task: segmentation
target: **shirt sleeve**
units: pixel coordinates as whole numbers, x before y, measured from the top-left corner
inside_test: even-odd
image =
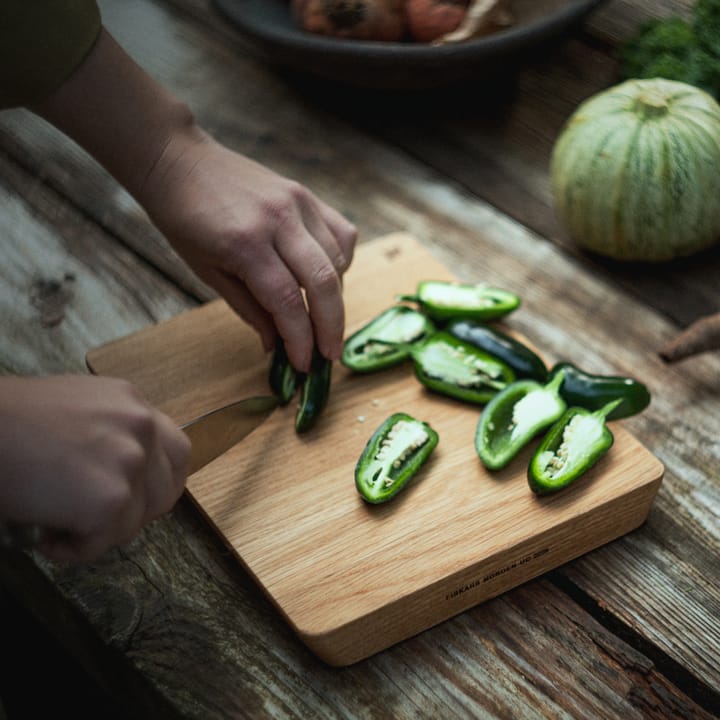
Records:
[[[95,44],[101,29],[100,11],[95,0],[0,0],[0,109],[33,104],[47,97],[65,81],[80,64]]]

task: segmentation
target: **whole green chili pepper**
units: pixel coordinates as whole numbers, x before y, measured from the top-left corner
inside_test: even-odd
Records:
[[[290,363],[282,338],[278,335],[275,342],[275,346],[271,360],[268,377],[270,387],[272,391],[278,398],[281,405],[287,405],[296,392],[299,382],[299,376],[297,372]]]
[[[327,403],[330,394],[332,362],[321,355],[315,347],[313,355],[310,372],[303,376],[300,398],[300,403],[296,414],[295,423],[296,432],[301,433],[310,429],[315,423]]]
[[[418,284],[415,295],[400,295],[399,299],[418,303],[425,314],[434,320],[445,320],[453,318],[465,318],[481,320],[493,320],[505,316],[520,306],[520,297],[509,291],[480,284],[468,284],[444,281],[423,281]]]
[[[405,413],[394,413],[372,434],[355,467],[355,481],[357,490],[366,501],[374,504],[386,502],[396,495],[418,471],[440,441],[437,432],[427,423],[420,421]]]
[[[562,370],[565,378],[561,388],[561,394],[569,406],[578,406],[593,410],[599,409],[612,400],[618,399],[622,401],[609,416],[608,420],[614,420],[637,414],[647,407],[651,400],[650,393],[644,384],[630,377],[597,375],[587,373],[571,363],[563,362],[555,365],[551,371],[551,377]]]
[[[493,397],[482,411],[478,422],[475,439],[476,452],[485,466],[492,470],[497,470],[507,465],[536,435],[556,421],[567,408],[565,401],[560,397],[559,390],[564,375],[560,372],[546,385],[527,379],[513,382]]]
[[[401,362],[410,356],[409,345],[429,336],[435,329],[432,321],[419,311],[404,305],[396,305],[384,311],[348,338],[344,344],[341,362],[347,367],[357,372],[372,372]]]
[[[609,403],[599,410],[591,411],[578,407],[570,407],[556,423],[552,426],[535,451],[530,462],[527,473],[528,483],[533,492],[540,495],[553,493],[569,485],[585,473],[607,452],[614,442],[614,436],[606,424],[606,419],[622,400],[617,399]]]
[[[526,378],[544,382],[548,379],[548,370],[543,360],[527,346],[509,335],[478,321],[460,319],[449,322],[445,329],[455,337],[471,344],[505,362],[514,372],[517,378]]]
[[[473,346],[458,339],[441,330],[411,349],[416,376],[422,384],[432,390],[470,403],[483,404],[515,379],[514,373],[505,363]]]

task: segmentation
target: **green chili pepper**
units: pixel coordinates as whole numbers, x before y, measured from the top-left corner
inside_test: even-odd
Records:
[[[588,373],[569,363],[558,363],[551,369],[551,377],[562,370],[565,378],[561,388],[561,394],[569,406],[577,406],[592,410],[599,409],[616,398],[622,400],[607,419],[614,420],[637,414],[647,407],[651,400],[650,393],[644,384],[630,377],[594,375]]]
[[[310,429],[316,422],[327,402],[330,393],[332,362],[321,355],[319,351],[315,348],[313,356],[310,372],[304,376],[301,389],[300,402],[295,420],[296,432],[301,433]]]
[[[278,336],[276,339],[275,346],[271,360],[268,378],[270,387],[272,391],[278,398],[281,405],[287,405],[296,392],[299,382],[299,376],[296,370],[291,365],[282,339]]]
[[[514,372],[517,378],[525,378],[546,382],[548,375],[548,370],[543,360],[527,346],[510,336],[481,322],[470,320],[454,320],[447,325],[446,330],[455,337],[471,344],[505,362]]]
[[[564,375],[560,371],[548,384],[543,385],[533,380],[520,380],[512,383],[493,397],[481,413],[477,427],[475,439],[475,446],[478,455],[486,467],[495,471],[505,466],[540,432],[554,423],[568,409],[565,401],[560,397],[559,390]]]
[[[548,432],[534,453],[527,471],[528,483],[533,492],[540,495],[553,493],[569,485],[585,473],[607,452],[614,442],[614,436],[606,424],[607,417],[622,401],[618,399],[609,403],[599,410],[592,411],[578,407],[570,407]]]
[[[396,495],[418,471],[440,441],[437,432],[428,424],[403,413],[396,413],[391,416],[375,431],[365,447],[356,465],[355,472],[355,481],[357,490],[366,501],[374,504],[386,502]]]
[[[479,284],[464,284],[455,282],[435,281],[423,281],[418,284],[415,295],[400,295],[399,299],[418,303],[425,314],[436,321],[457,318],[484,320],[495,320],[508,314],[520,306],[520,298],[512,292]]]
[[[410,352],[409,345],[419,341],[430,335],[435,329],[433,323],[423,313],[406,306],[398,305],[387,309],[356,332],[345,341],[341,361],[345,366],[357,372],[372,372],[396,364],[408,358]]]
[[[513,370],[500,360],[477,348],[454,337],[447,332],[441,331],[411,349],[417,378],[429,389],[470,403],[483,404],[516,379]]]

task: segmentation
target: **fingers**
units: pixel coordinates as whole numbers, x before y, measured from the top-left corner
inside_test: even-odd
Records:
[[[92,500],[94,511],[91,516],[78,520],[73,528],[60,531],[46,530],[37,548],[50,559],[62,562],[91,562],[102,556],[109,548],[129,542],[150,522],[170,511],[182,494],[186,481],[190,450],[190,442],[186,435],[163,413],[151,409],[152,427],[138,437],[126,436],[115,443],[115,450],[118,461],[114,468],[109,461],[106,466],[108,472],[94,476],[90,491],[94,493]]]
[[[271,314],[258,303],[244,284],[236,277],[220,272],[213,272],[207,280],[223,297],[237,314],[256,330],[260,336],[264,350],[268,352],[273,348],[276,334],[276,328]]]
[[[348,269],[352,262],[355,247],[357,239],[357,228],[335,209],[319,200],[319,212],[338,246],[344,258],[344,265],[341,267],[336,264],[336,268],[341,275]]]
[[[161,413],[156,413],[156,440],[150,456],[147,470],[145,494],[145,506],[141,524],[144,525],[170,511],[181,495],[185,486],[191,448],[189,439],[185,433],[178,429],[169,417]]]
[[[291,362],[296,369],[305,372],[309,370],[314,343],[325,357],[335,360],[341,356],[344,328],[344,305],[342,295],[342,277],[352,260],[357,229],[334,210],[318,200],[301,186],[296,192],[296,203],[287,210],[274,229],[274,235],[254,236],[237,245],[238,260],[235,266],[235,279],[230,275],[215,279],[214,285],[238,313],[259,331],[266,351],[273,347],[276,331],[283,339]]]
[[[344,308],[341,284],[341,277],[324,247],[304,227],[295,233],[285,233],[279,236],[276,241],[277,252],[290,272],[293,280],[305,289],[311,323],[310,336],[305,335],[298,338],[286,337],[282,327],[277,327],[285,340],[289,354],[293,341],[310,340],[308,356],[311,352],[313,335],[320,352],[329,359],[335,360],[340,357],[344,328]],[[334,256],[339,259],[340,251],[333,239],[332,243],[335,249]],[[331,245],[331,239],[323,237],[327,245]],[[297,326],[291,326],[291,332],[296,332]]]

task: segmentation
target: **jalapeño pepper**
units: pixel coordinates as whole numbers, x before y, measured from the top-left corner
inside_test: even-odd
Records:
[[[313,354],[310,372],[304,376],[301,389],[300,401],[295,420],[296,433],[301,433],[307,431],[314,425],[326,404],[330,393],[332,362],[321,355],[316,347]]]
[[[445,320],[453,318],[462,318],[482,320],[495,320],[508,314],[520,306],[520,298],[512,292],[479,284],[466,284],[442,281],[423,281],[418,284],[415,295],[401,295],[400,299],[418,303],[425,314],[434,320]]]
[[[543,360],[527,346],[510,336],[479,321],[467,320],[453,320],[447,325],[446,330],[455,337],[471,344],[505,362],[514,372],[517,378],[526,378],[544,382],[548,379],[548,370]]]
[[[406,359],[410,355],[409,345],[430,335],[435,329],[433,323],[423,313],[406,306],[398,305],[387,309],[364,326],[345,341],[341,361],[345,366],[357,372],[370,372],[396,364]]]
[[[615,420],[639,413],[649,405],[651,397],[647,387],[642,383],[630,377],[594,375],[588,373],[569,363],[559,363],[552,368],[551,377],[563,370],[565,378],[561,388],[561,394],[569,406],[578,406],[593,410],[599,409],[613,400],[620,399],[621,401],[608,417],[609,420]]]
[[[386,502],[396,495],[418,471],[440,441],[437,432],[428,424],[403,413],[394,413],[372,434],[355,467],[355,481],[357,490],[366,501],[375,504]]]
[[[271,360],[268,378],[270,387],[272,391],[278,398],[281,405],[287,405],[296,392],[298,386],[299,376],[296,370],[291,365],[282,339],[278,336],[276,339],[275,346]]]
[[[436,333],[423,342],[411,349],[417,378],[429,389],[470,403],[483,404],[515,379],[512,369],[498,359],[454,337],[446,332],[442,331]]]
[[[607,417],[622,401],[618,399],[609,403],[599,410],[591,411],[578,407],[570,407],[548,432],[534,453],[527,471],[528,483],[533,492],[540,495],[556,492],[572,483],[586,472],[607,452],[614,442],[614,436],[606,424]]]
[[[476,451],[485,466],[492,470],[500,469],[509,463],[537,434],[557,421],[567,408],[565,401],[560,397],[559,390],[564,374],[558,373],[546,386],[532,380],[520,380],[512,383],[493,397],[483,410],[478,422],[475,439]]]

